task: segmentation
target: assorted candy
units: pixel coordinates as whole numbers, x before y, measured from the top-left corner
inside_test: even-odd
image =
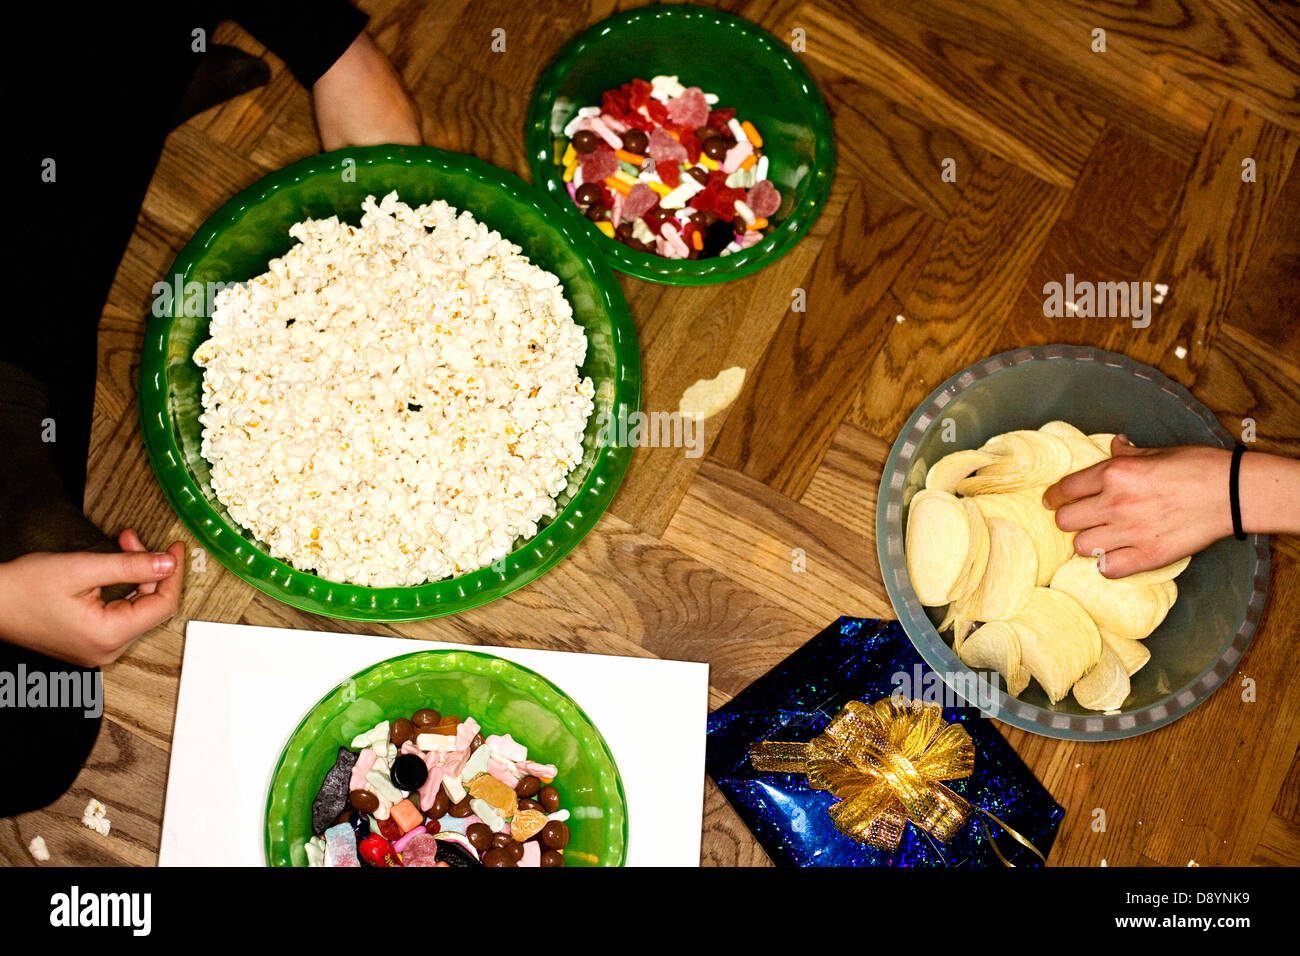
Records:
[[[635,79],[603,94],[600,106],[583,107],[563,130],[568,142],[559,154],[568,194],[603,234],[638,250],[670,258],[698,259],[730,254],[760,241],[772,228],[769,219],[781,209],[782,195],[768,179],[768,158],[762,153],[763,139],[750,121],[738,121],[733,108],[717,108],[717,96],[681,84],[676,76],[656,76],[651,80]]]
[[[569,816],[553,783],[558,768],[530,759],[526,748],[508,734],[483,736],[479,723],[424,708],[407,717],[382,722],[338,750],[336,761],[324,778],[312,806],[313,837],[305,844],[309,865],[333,867],[386,866],[464,867],[485,866],[564,867],[564,850],[570,841]]]

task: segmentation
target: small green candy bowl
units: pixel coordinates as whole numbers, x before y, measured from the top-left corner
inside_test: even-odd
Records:
[[[687,5],[654,5],[619,14],[595,24],[567,45],[543,74],[535,90],[526,121],[526,146],[533,179],[559,207],[568,221],[591,237],[606,260],[618,271],[651,281],[674,285],[707,285],[752,274],[782,257],[812,227],[829,194],[835,166],[834,138],[828,108],[808,71],[789,48],[754,24],[728,13]],[[768,177],[782,193],[782,208],[772,218],[776,228],[761,241],[730,255],[698,260],[665,258],[633,249],[603,234],[583,216],[568,194],[558,160],[565,146],[564,128],[582,106],[600,105],[602,94],[636,78],[648,80],[657,75],[677,75],[681,83],[718,95],[718,107],[735,107],[737,119],[751,121],[763,138],[763,151],[770,161]]]
[[[375,664],[337,686],[309,711],[288,740],[272,776],[267,802],[264,849],[269,866],[307,866],[305,846],[312,835],[312,803],[328,771],[335,763],[338,749],[382,721],[408,717],[421,708],[433,708],[445,715],[475,718],[486,734],[509,735],[528,748],[530,758],[555,765],[558,772],[553,784],[561,795],[561,806],[570,811],[571,841],[564,851],[565,866],[622,866],[628,847],[628,814],[622,779],[609,747],[588,716],[566,693],[536,672],[493,655],[474,651],[446,649],[414,652]]]

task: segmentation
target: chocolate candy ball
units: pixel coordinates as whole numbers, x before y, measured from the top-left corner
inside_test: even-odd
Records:
[[[522,811],[527,810],[535,810],[542,811],[541,804],[532,799],[526,798],[522,798],[518,800],[518,810]]]
[[[562,850],[567,846],[570,840],[570,832],[566,823],[560,821],[552,820],[547,823],[541,832],[541,842],[548,848],[554,850]]]
[[[473,814],[473,810],[470,804],[470,797],[466,796],[463,800],[451,805],[448,811],[452,817],[459,818],[467,817]]]
[[[378,797],[373,793],[367,790],[358,789],[350,791],[349,800],[351,806],[362,813],[373,813],[378,809],[379,805]]]
[[[523,859],[525,854],[524,844],[520,842],[511,840],[513,841],[505,848],[512,856],[517,863]]]
[[[595,133],[590,130],[578,130],[573,137],[572,141],[575,151],[581,154],[586,154],[591,152],[596,149],[600,142],[600,137]]]
[[[729,148],[729,144],[721,137],[717,137],[707,140],[703,145],[703,151],[705,155],[712,159],[720,161],[724,158]]]
[[[477,733],[472,740],[469,748],[471,752],[481,747],[485,744],[485,740],[481,733]]]
[[[516,795],[523,798],[532,797],[538,793],[541,787],[540,781],[536,776],[530,775],[526,775],[520,779],[515,788]]]
[[[438,787],[434,797],[433,804],[428,812],[429,818],[436,820],[447,814],[450,808],[450,801],[445,791],[440,787]]]
[[[410,722],[418,732],[427,732],[438,724],[441,718],[439,713],[435,710],[425,708],[417,711],[413,715]]]
[[[483,855],[482,861],[485,866],[492,867],[515,867],[517,864],[514,858],[508,850],[498,848],[494,848]]]
[[[468,827],[465,835],[473,847],[481,854],[492,846],[492,840],[493,834],[490,828],[484,823],[475,823]]]
[[[405,718],[399,718],[392,723],[390,731],[390,739],[393,744],[400,748],[403,743],[413,741],[415,737],[415,728],[411,721]]]
[[[496,833],[492,835],[491,844],[493,848],[508,849],[510,845],[516,842],[508,833]]]
[[[426,781],[428,777],[428,770],[423,760],[414,754],[408,753],[397,756],[390,769],[390,777],[394,785],[400,789],[410,792],[418,790]]]
[[[541,805],[543,810],[548,814],[556,812],[560,809],[561,799],[558,791],[554,786],[548,785],[540,789],[536,799]]]
[[[634,127],[627,130],[622,136],[623,149],[628,152],[643,156],[648,148],[649,136],[642,130]]]
[[[580,205],[588,205],[601,202],[603,195],[601,189],[595,183],[585,183],[575,190],[575,198]]]
[[[594,222],[598,222],[608,218],[608,211],[602,203],[593,203],[586,207],[584,214],[588,219]]]
[[[707,170],[700,166],[693,166],[687,170],[687,174],[697,181],[701,186],[707,186],[709,178]]]
[[[541,867],[545,868],[564,867],[565,863],[563,854],[554,850],[546,850],[541,854],[540,863]]]

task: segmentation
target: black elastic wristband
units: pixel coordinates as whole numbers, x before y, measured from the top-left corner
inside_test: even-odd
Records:
[[[1234,537],[1238,540],[1246,540],[1246,534],[1243,529],[1240,509],[1239,482],[1240,460],[1246,449],[1242,444],[1238,444],[1234,447],[1231,463],[1229,479],[1229,489],[1231,513]]]

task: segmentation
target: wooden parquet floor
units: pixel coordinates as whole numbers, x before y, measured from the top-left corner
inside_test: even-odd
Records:
[[[1300,330],[1293,299],[1300,285],[1300,12],[1295,4],[1244,0],[1163,0],[1094,4],[1070,0],[734,0],[724,4],[785,40],[804,29],[807,63],[829,103],[838,137],[839,170],[826,211],[794,252],[755,276],[714,288],[671,288],[621,279],[641,337],[647,410],[674,410],[685,387],[735,364],[750,371],[738,401],[707,424],[707,455],[687,459],[680,449],[640,449],[607,516],[573,554],[534,584],[496,603],[452,618],[388,627],[343,624],[297,612],[258,593],[213,562],[187,579],[181,612],[106,671],[106,729],[72,791],[49,809],[0,823],[0,861],[28,863],[27,840],[42,833],[59,862],[150,865],[156,860],[185,623],[192,618],[314,629],[351,629],[417,638],[709,661],[713,706],[725,701],[841,614],[890,617],[872,539],[876,485],[889,445],[912,410],[937,383],[980,357],[1015,346],[1062,341],[1120,350],[1185,384],[1234,432],[1254,418],[1261,448],[1300,456]],[[1300,657],[1294,646],[1300,609],[1300,540],[1275,538],[1269,603],[1253,645],[1227,685],[1182,721],[1145,737],[1099,745],[1057,741],[1003,728],[1011,743],[1067,811],[1050,862],[1077,865],[1300,864]],[[270,85],[202,114],[171,135],[103,315],[88,512],[111,533],[130,523],[151,546],[185,536],[147,464],[135,407],[137,363],[151,288],[192,232],[238,188],[318,149],[307,94],[269,53]],[[476,155],[527,178],[522,132],[528,96],[542,68],[570,37],[622,3],[362,0],[375,36],[415,93],[428,144]],[[1069,272],[1097,280],[1155,281],[1171,287],[1148,329],[1104,319],[1044,319],[1042,285]],[[702,863],[762,865],[767,859],[713,786],[707,786]],[[111,807],[112,835],[104,840],[78,824],[90,794]],[[226,23],[216,39],[265,52],[238,27]],[[491,30],[506,29],[507,53],[490,53]],[[790,310],[793,289],[806,289],[807,312]],[[1242,678],[1254,679],[1257,699],[1243,702]],[[792,571],[792,550],[806,553],[804,573]],[[957,181],[943,182],[940,165],[951,158]],[[1106,52],[1092,51],[1095,29],[1105,30]],[[1255,182],[1242,182],[1245,159],[1254,160]],[[1093,829],[1095,809],[1105,809],[1106,831]]]

